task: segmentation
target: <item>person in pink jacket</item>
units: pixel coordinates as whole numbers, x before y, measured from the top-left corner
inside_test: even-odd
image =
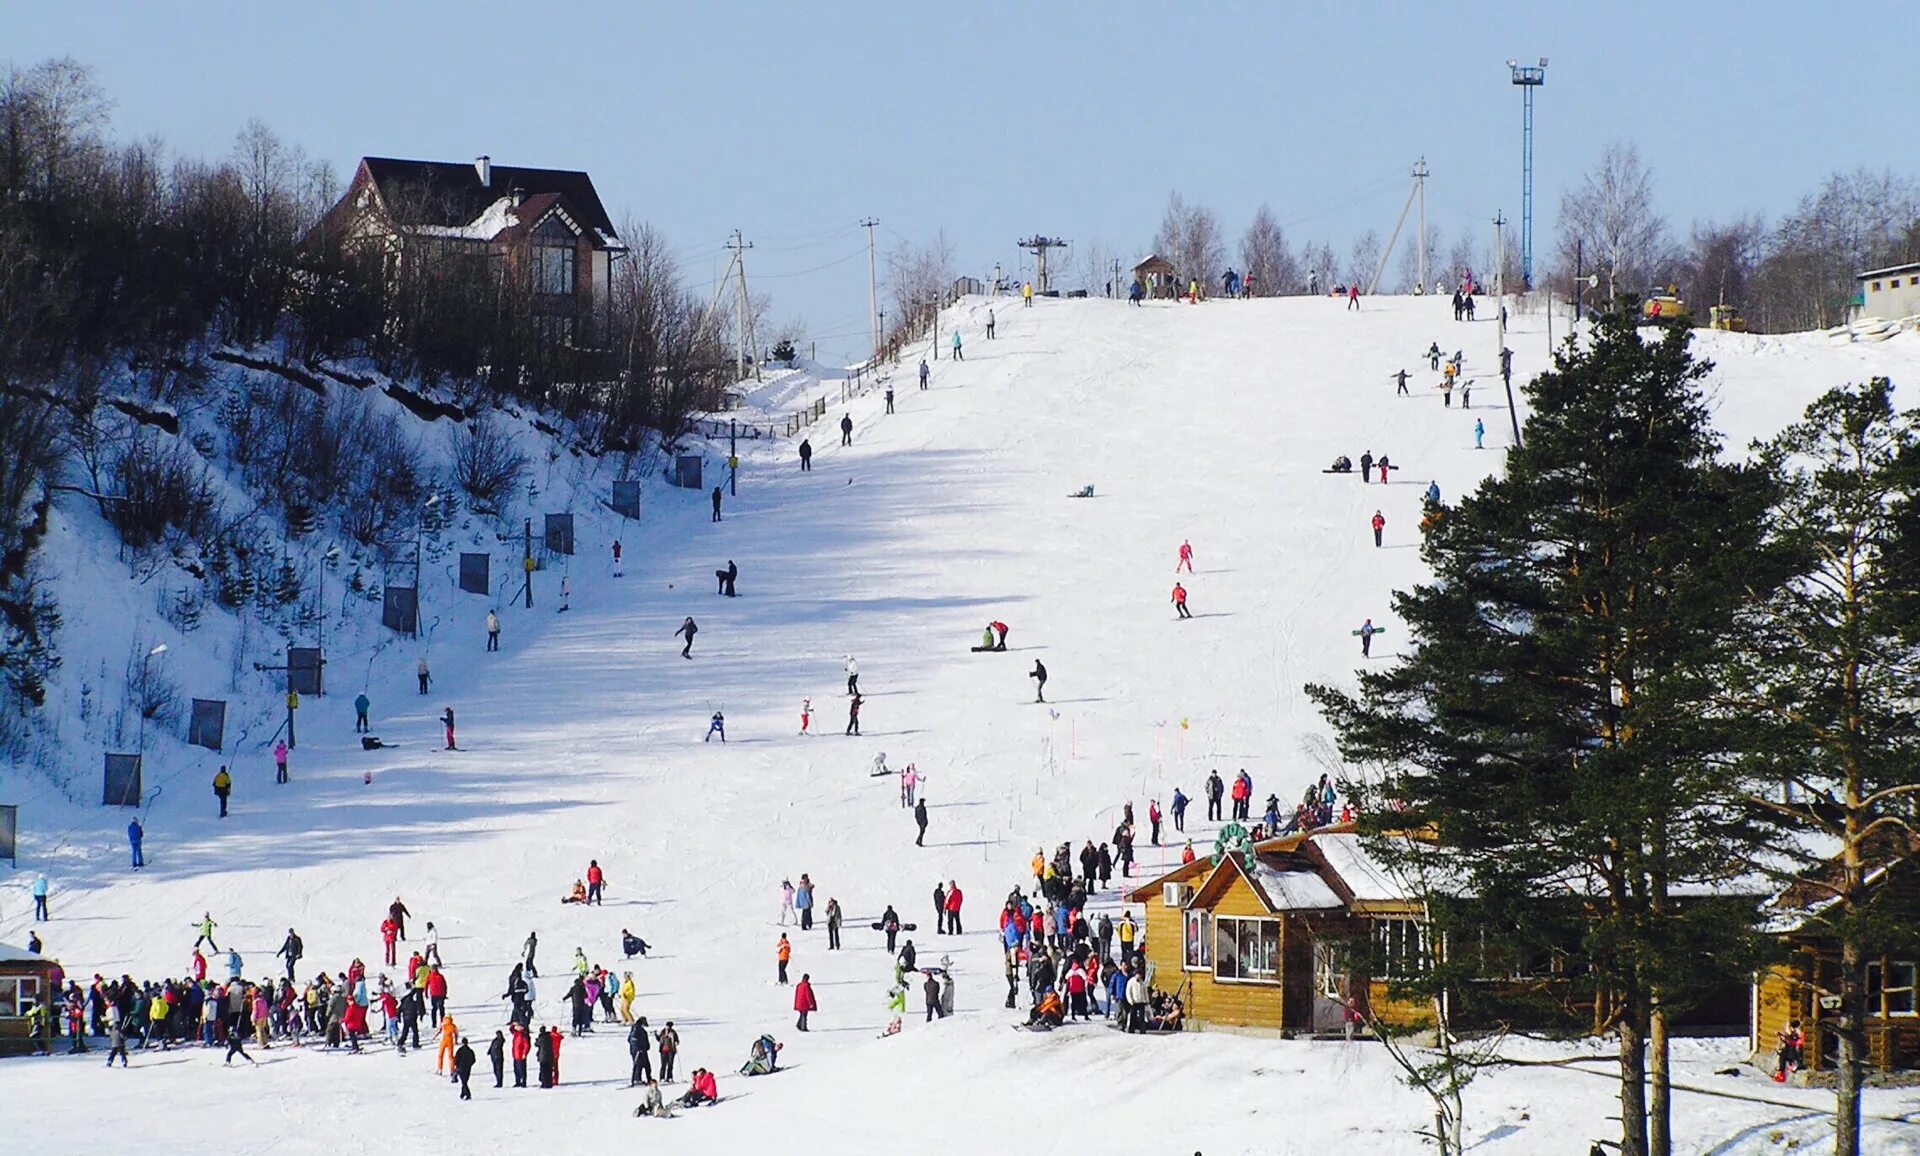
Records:
[[[920,781],[915,765],[910,762],[902,771],[900,776],[901,792],[901,804],[904,809],[910,809],[914,806],[916,788]]]
[[[286,743],[283,739],[278,741],[273,749],[273,755],[276,765],[276,783],[284,784],[289,781],[287,765],[288,761],[288,748]]]

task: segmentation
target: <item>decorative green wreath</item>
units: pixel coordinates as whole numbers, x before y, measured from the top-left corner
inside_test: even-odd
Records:
[[[1217,866],[1226,855],[1236,852],[1248,852],[1252,849],[1253,841],[1250,832],[1238,822],[1229,822],[1218,831],[1211,858],[1212,863]]]

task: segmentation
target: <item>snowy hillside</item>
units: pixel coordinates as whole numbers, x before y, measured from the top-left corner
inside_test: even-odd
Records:
[[[1363,618],[1386,628],[1371,661],[1389,661],[1405,640],[1388,614],[1390,591],[1419,581],[1418,502],[1431,481],[1451,500],[1497,467],[1509,438],[1493,323],[1454,324],[1441,299],[1285,300],[1136,307],[1103,301],[996,302],[997,341],[984,340],[986,300],[966,299],[942,318],[965,335],[965,362],[938,359],[923,393],[910,360],[895,373],[896,414],[869,392],[810,428],[814,469],[800,472],[792,441],[743,443],[738,490],[713,524],[706,495],[649,482],[643,519],[629,530],[582,499],[570,612],[558,613],[555,571],[537,577],[533,609],[453,592],[442,560],[425,612],[438,623],[418,647],[366,635],[329,672],[331,694],[302,706],[290,785],[278,787],[257,726],[235,751],[233,817],[218,820],[207,783],[222,757],[173,744],[153,755],[167,788],[146,815],[148,869],[128,872],[121,810],[78,805],[45,788],[24,799],[21,867],[0,877],[0,942],[24,941],[33,874],[51,876],[54,920],[38,930],[72,975],[180,975],[203,910],[263,977],[289,925],[306,939],[305,973],[382,957],[378,926],[394,896],[439,928],[455,1016],[479,1049],[506,1020],[505,977],[529,931],[539,932],[542,976],[560,974],[575,950],[635,977],[638,1012],[683,1034],[682,1073],[711,1066],[728,1103],[671,1121],[635,1120],[618,1029],[566,1043],[558,1092],[477,1089],[461,1104],[425,1057],[272,1049],[258,1070],[221,1071],[218,1052],[136,1056],[131,1071],[104,1072],[93,1058],[0,1062],[0,1088],[11,1103],[86,1104],[85,1111],[14,1113],[23,1143],[98,1151],[278,1151],[733,1151],[772,1139],[793,1153],[949,1152],[1002,1139],[1036,1152],[1415,1153],[1425,1109],[1374,1047],[1204,1034],[1145,1040],[1087,1027],[1042,1036],[1013,1033],[991,917],[1038,847],[1109,837],[1121,811],[1240,767],[1285,799],[1322,771],[1328,740],[1302,684],[1351,681]],[[1703,333],[1729,447],[1776,430],[1828,386],[1889,373],[1915,405],[1920,333],[1873,344]],[[1500,1072],[1473,1088],[1468,1129],[1489,1156],[1575,1151],[1616,1129],[1611,1081],[1573,1066]],[[1676,1094],[1681,1150],[1745,1156],[1780,1150],[1770,1133],[1814,1136],[1829,1095],[1710,1074],[1743,1057],[1740,1042],[1686,1043],[1677,1082],[1753,1098]],[[890,963],[873,922],[888,903],[910,922],[923,960],[951,953],[960,1015],[923,1026],[915,991],[903,1035],[880,1040]],[[847,911],[846,951],[777,923],[780,882],[804,873]],[[786,929],[820,996],[811,1033],[793,1033],[792,991],[774,984],[776,939]],[[879,753],[923,772],[931,819],[923,849],[893,780],[866,774]],[[1444,408],[1423,351],[1464,349],[1473,406]],[[933,936],[929,895],[948,879],[965,891],[968,935]],[[785,1074],[749,1083],[734,1074],[762,1030],[785,1042]],[[1544,317],[1515,317],[1515,379],[1547,364]],[[1322,472],[1335,456],[1369,452],[1401,467],[1385,487]],[[608,872],[604,908],[557,903],[592,858]],[[1873,1152],[1920,1155],[1920,1128],[1877,1121]],[[1168,605],[1178,545],[1194,545],[1188,622]],[[803,406],[820,380],[808,374],[751,399],[768,410]],[[349,701],[364,689],[386,751],[361,751]],[[847,737],[846,657],[858,658],[862,736]],[[1920,1112],[1920,1091],[1870,1094],[1873,1116]],[[534,1023],[566,1023],[559,982],[546,980]],[[993,618],[1011,626],[1008,653],[969,653]],[[460,752],[442,752],[436,716],[457,711]],[[650,941],[651,957],[621,962],[623,927]],[[482,618],[499,604],[502,651],[486,654]],[[1179,858],[1141,842],[1142,878]],[[574,464],[563,483],[586,495],[605,480]],[[424,655],[435,673],[432,694],[415,694],[412,665]],[[700,624],[689,661],[672,633],[689,614]],[[739,598],[717,597],[713,576],[734,561]],[[187,670],[223,670],[183,637]],[[625,576],[612,576],[607,547],[624,532]],[[1034,703],[1034,661],[1046,665],[1048,706]],[[724,711],[727,741],[701,741],[714,712]],[[1376,509],[1387,519],[1381,549],[1367,527]],[[1405,368],[1413,395],[1397,398],[1391,373]],[[809,696],[814,734],[796,733]]]

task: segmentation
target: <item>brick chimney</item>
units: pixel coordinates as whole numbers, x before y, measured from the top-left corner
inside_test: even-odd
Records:
[[[483,155],[476,158],[474,165],[479,179],[484,187],[491,188],[491,162],[489,156]]]

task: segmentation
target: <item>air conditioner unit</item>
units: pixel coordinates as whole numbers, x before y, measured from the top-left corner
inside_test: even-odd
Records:
[[[1192,897],[1193,889],[1190,885],[1183,883],[1171,883],[1163,883],[1162,890],[1162,898],[1163,906],[1171,908],[1182,908]]]

